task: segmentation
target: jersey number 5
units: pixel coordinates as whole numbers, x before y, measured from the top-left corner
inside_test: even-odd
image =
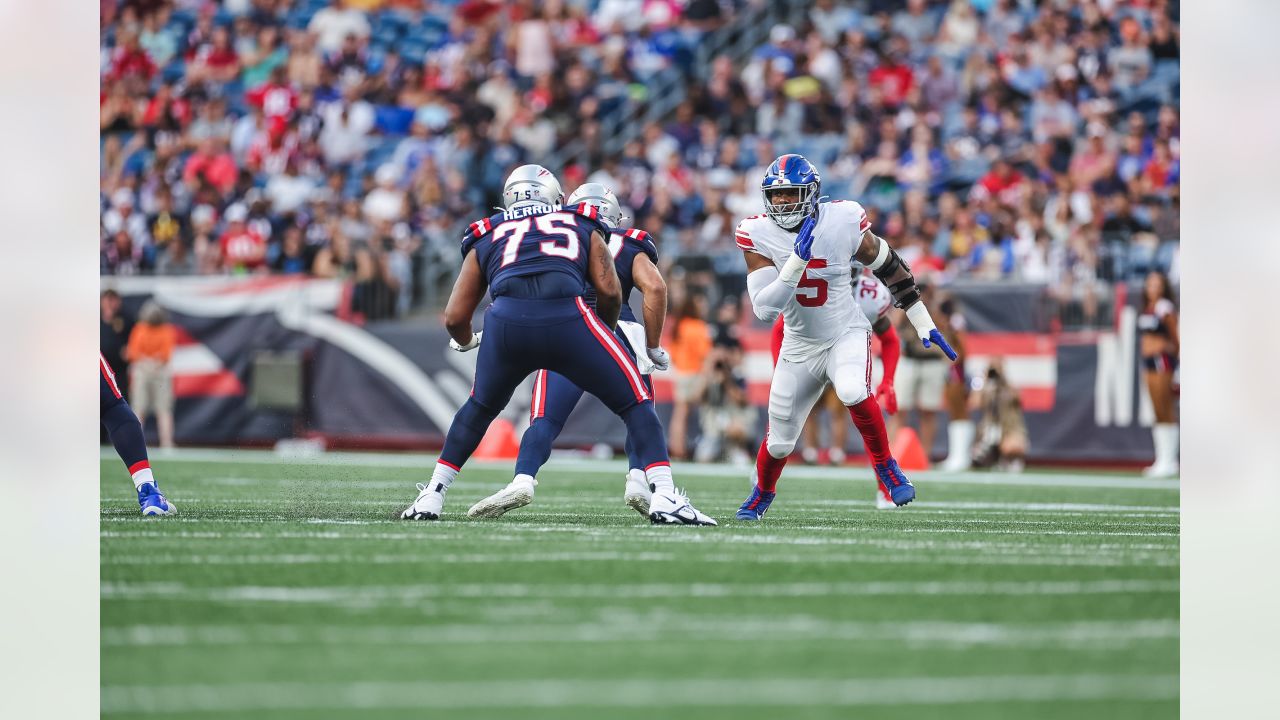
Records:
[[[502,224],[494,232],[493,243],[506,238],[503,253],[501,266],[504,267],[516,261],[521,243],[533,224],[540,233],[553,238],[542,242],[537,246],[542,254],[557,257],[565,258],[572,261],[577,260],[579,253],[579,242],[576,223],[572,215],[567,213],[554,213]],[[560,245],[555,238],[557,236],[564,239],[564,245]]]
[[[827,267],[827,260],[819,258],[814,258],[809,261],[805,272],[797,286],[797,291],[801,288],[812,289],[812,294],[807,292],[803,293],[797,292],[796,299],[801,306],[808,307],[816,307],[824,305],[828,298],[828,282],[822,278],[812,277],[808,274],[808,269],[821,269]]]

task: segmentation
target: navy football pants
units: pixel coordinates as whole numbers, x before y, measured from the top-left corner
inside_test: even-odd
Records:
[[[581,298],[534,300],[499,297],[486,312],[483,341],[478,349],[477,368],[471,396],[454,417],[439,460],[459,469],[475,450],[492,420],[508,403],[517,386],[532,373],[545,369],[562,375],[574,385],[596,396],[625,422],[636,460],[641,468],[668,463],[665,437],[653,406],[652,395],[625,347]]]
[[[517,475],[524,474],[535,477],[540,469],[549,459],[553,443],[562,431],[569,416],[585,392],[562,374],[540,369],[535,377],[530,414],[530,425],[522,437],[515,469]],[[624,444],[630,468],[643,468],[647,465],[639,460],[629,433]],[[631,357],[635,358],[635,351],[620,332],[615,332],[615,336]],[[652,382],[649,375],[641,375],[642,380],[651,397],[653,393]]]

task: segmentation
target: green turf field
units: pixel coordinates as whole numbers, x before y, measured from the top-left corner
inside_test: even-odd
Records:
[[[510,469],[468,467],[449,493],[445,522],[408,524],[391,519],[412,500],[429,464],[425,457],[340,454],[304,463],[279,461],[268,453],[191,452],[153,461],[162,488],[181,510],[177,517],[143,519],[121,462],[105,453],[101,466],[101,673],[103,714],[111,717],[234,718],[753,718],[1177,718],[1179,498],[1175,482],[1057,471],[1019,476],[916,474],[919,499],[906,510],[874,511],[870,471],[789,467],[767,521],[754,526],[731,519],[750,486],[745,470],[676,465],[676,477],[698,507],[721,521],[717,528],[653,527],[621,503],[623,463],[554,462],[543,472],[536,503],[498,520],[467,521],[466,508],[510,479]]]

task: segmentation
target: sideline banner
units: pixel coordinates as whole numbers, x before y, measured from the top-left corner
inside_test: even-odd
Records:
[[[469,395],[476,355],[447,350],[448,334],[432,319],[358,325],[344,319],[344,287],[339,281],[272,277],[268,278],[111,278],[103,285],[120,291],[130,318],[149,297],[167,309],[180,337],[172,362],[175,386],[177,441],[188,444],[252,444],[299,436],[323,436],[338,444],[373,447],[438,448],[454,413]],[[994,285],[953,288],[971,326],[966,372],[981,376],[993,357],[1003,357],[1010,381],[1021,391],[1031,443],[1030,459],[1093,462],[1134,462],[1150,460],[1152,412],[1138,369],[1134,309],[1122,307],[1113,330],[1094,334],[1047,333],[1039,287]],[[296,413],[254,407],[250,395],[254,356],[264,351],[296,351],[304,359],[303,407]],[[586,447],[603,442],[620,449],[625,438],[624,426],[595,399],[585,395],[558,440],[562,447]],[[744,367],[750,397],[760,410],[762,431],[771,369],[767,328],[743,327]],[[527,426],[532,384],[526,380],[504,412],[520,432]],[[670,413],[671,381],[668,372],[654,375],[660,414],[665,422]],[[945,451],[945,433],[940,431],[936,450]],[[850,452],[862,452],[853,432]]]

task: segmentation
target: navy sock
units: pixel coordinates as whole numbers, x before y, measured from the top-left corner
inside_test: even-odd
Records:
[[[634,467],[645,469],[656,463],[669,463],[668,451],[661,424],[656,414],[652,401],[646,401],[633,406],[619,415],[627,427],[628,439],[633,448],[634,458],[629,454]]]
[[[635,444],[628,432],[624,446],[624,450],[628,459],[628,468],[642,468],[645,466],[640,463],[638,453],[635,448]]]
[[[120,401],[102,412],[101,420],[116,451],[128,469],[131,475],[144,468],[149,468],[148,457],[142,427],[137,417],[125,401]]]
[[[461,468],[477,448],[492,421],[496,418],[498,411],[485,407],[470,397],[456,414],[448,430],[443,448],[440,455],[440,460],[456,468]]]
[[[563,429],[562,425],[545,417],[541,417],[533,421],[525,432],[521,440],[519,452],[515,466],[515,474],[536,477],[539,470],[549,459],[553,442]]]

